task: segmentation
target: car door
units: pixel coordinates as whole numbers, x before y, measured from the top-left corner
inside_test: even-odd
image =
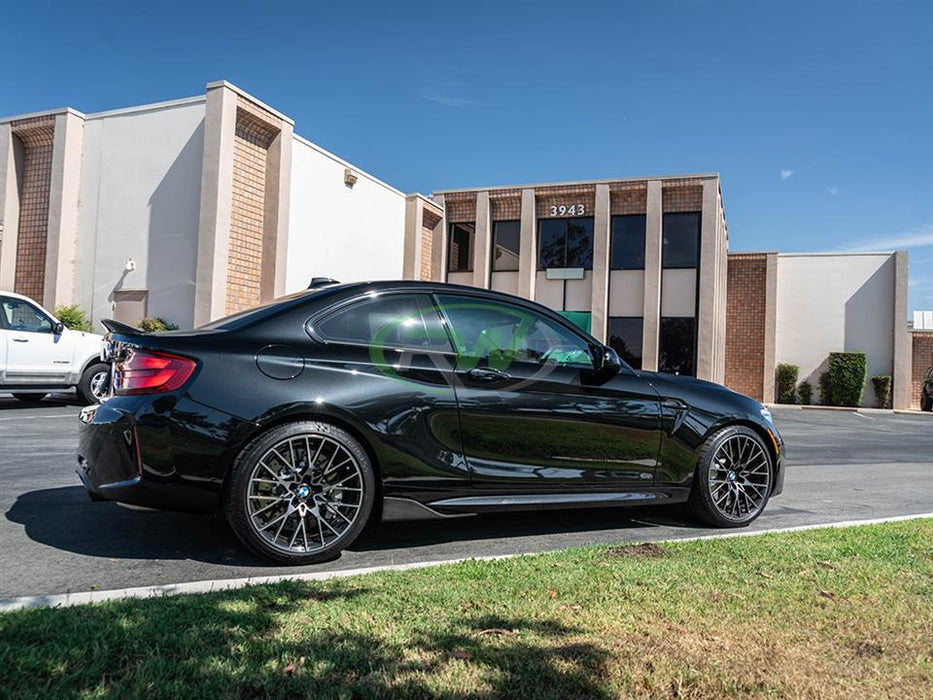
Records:
[[[318,344],[307,349],[307,361],[328,372],[307,374],[315,392],[334,395],[335,402],[350,409],[355,417],[363,420],[377,433],[384,448],[378,456],[386,490],[395,495],[405,492],[424,492],[469,488],[470,473],[460,449],[457,403],[451,376],[455,362],[449,339],[430,294],[388,290],[349,300],[312,320],[306,328]]]
[[[6,339],[7,353],[4,383],[8,385],[53,385],[66,383],[72,370],[73,354],[67,343],[62,342],[62,335],[55,333],[55,321],[39,308],[26,300],[13,297],[0,297],[0,319]]]
[[[626,368],[616,376],[598,381],[593,358],[599,344],[529,306],[508,303],[488,296],[460,294],[438,294],[437,298],[451,333],[457,354],[456,389],[460,413],[462,446],[477,488],[514,488],[529,491],[572,488],[622,490],[653,485],[661,438],[659,397],[651,385]]]

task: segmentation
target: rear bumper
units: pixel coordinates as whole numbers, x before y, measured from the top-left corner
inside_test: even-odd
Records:
[[[216,411],[182,399],[168,411],[160,407],[156,397],[113,397],[100,405],[86,407],[81,411],[76,473],[93,500],[110,500],[148,508],[210,514],[217,510],[225,472],[230,460],[231,446],[237,443],[228,432],[203,430],[203,421],[207,420],[217,426]],[[222,414],[231,427],[235,423],[228,414]]]

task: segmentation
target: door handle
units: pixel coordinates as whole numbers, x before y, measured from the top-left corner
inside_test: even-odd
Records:
[[[509,379],[510,377],[507,373],[494,369],[487,369],[475,368],[467,371],[467,376],[473,381],[488,383],[502,381]]]
[[[18,342],[23,343],[28,342],[28,338],[18,337],[14,337],[11,339],[15,342]]]

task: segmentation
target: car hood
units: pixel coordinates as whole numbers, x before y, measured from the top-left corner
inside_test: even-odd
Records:
[[[722,392],[739,395],[732,390],[720,384],[686,375],[678,375],[640,370],[635,373],[652,383],[662,394],[677,395],[677,390]]]

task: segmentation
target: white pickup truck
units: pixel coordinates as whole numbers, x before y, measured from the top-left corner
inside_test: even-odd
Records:
[[[110,366],[100,360],[102,335],[68,329],[48,312],[29,298],[15,293],[0,291],[0,393],[12,393],[14,397],[25,402],[39,402],[48,392],[75,389],[80,400],[87,404],[97,403],[109,393]]]

